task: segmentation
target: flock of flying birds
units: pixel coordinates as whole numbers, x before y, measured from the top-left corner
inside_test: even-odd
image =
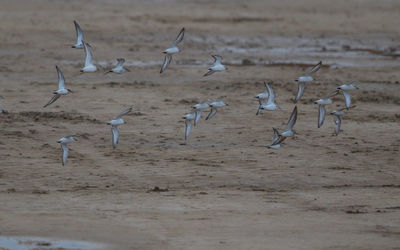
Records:
[[[330,94],[313,102],[319,104],[318,121],[318,128],[322,126],[325,118],[326,110],[325,106],[333,103],[332,97],[341,93],[344,97],[345,103],[345,108],[331,111],[330,114],[334,116],[335,126],[335,134],[338,135],[341,127],[341,116],[345,115],[345,111],[356,106],[351,106],[351,99],[348,91],[358,89],[353,82],[343,84]],[[217,109],[229,105],[220,99],[213,100],[209,99],[207,101],[194,105],[189,113],[185,114],[183,117],[186,126],[185,133],[185,140],[187,140],[193,127],[200,122],[203,112],[210,108],[210,111],[206,119],[207,121],[217,114]],[[82,30],[77,22],[74,21],[77,39],[72,48],[80,49],[84,48],[85,56],[84,68],[80,69],[81,73],[94,72],[98,70],[96,66],[93,62],[93,58],[89,43],[86,43]],[[281,134],[276,128],[272,128],[274,135],[272,143],[267,148],[279,149],[282,143],[286,138],[294,135],[293,128],[297,119],[297,106],[295,106],[284,130]],[[256,115],[260,115],[263,110],[271,111],[280,110],[280,108],[275,102],[275,94],[268,82],[264,84],[266,89],[261,93],[254,97],[258,99],[259,105]],[[298,84],[298,91],[294,100],[294,104],[298,102],[304,93],[307,84],[315,80],[311,75],[320,69],[322,62],[319,62],[304,74],[295,80]],[[184,39],[185,28],[182,28],[171,46],[162,52],[165,56],[160,72],[163,73],[172,61],[172,55],[180,51],[177,45]],[[60,68],[56,66],[58,77],[58,89],[53,92],[53,96],[48,103],[43,106],[43,109],[55,102],[61,97],[73,92],[65,86],[65,78]],[[121,118],[132,111],[132,107],[129,107],[106,124],[111,125],[112,137],[112,144],[114,149],[116,148],[119,140],[119,133],[118,126],[126,122]],[[62,165],[65,165],[68,157],[68,144],[75,141],[79,134],[65,136],[57,141],[61,144],[62,154]],[[222,62],[223,58],[219,55],[212,55],[214,62],[208,69],[204,76],[208,76],[216,72],[220,72],[228,69]],[[105,73],[115,73],[119,74],[130,71],[123,66],[125,59],[118,57],[116,66]],[[0,108],[0,113],[4,111]],[[0,99],[4,99],[1,95]]]

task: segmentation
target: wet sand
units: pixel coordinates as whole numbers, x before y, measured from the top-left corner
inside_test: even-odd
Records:
[[[400,72],[398,16],[400,5],[397,1],[336,1],[334,5],[315,0],[297,1],[222,1],[140,1],[133,3],[126,1],[6,1],[0,11],[0,93],[5,99],[0,101],[0,107],[9,112],[0,116],[0,235],[48,237],[111,244],[117,249],[391,249],[400,247],[400,173],[399,169],[400,121]],[[333,136],[334,122],[328,114],[322,128],[317,128],[318,107],[311,102],[327,94],[343,82],[357,80],[360,90],[351,92],[355,108],[342,118],[342,134]],[[273,136],[272,127],[283,129],[294,106],[293,99],[298,86],[292,81],[320,59],[324,64],[298,104],[299,112],[295,138],[287,139],[280,150],[267,150]],[[221,96],[230,104],[209,121],[202,120],[193,130],[188,141],[184,142],[184,124],[182,116],[194,103]],[[83,50],[69,48],[75,41],[74,19],[78,21],[93,47],[94,58],[101,68],[98,73],[78,74],[84,59]],[[263,81],[270,81],[282,110],[255,115],[258,105],[253,96],[263,90]],[[158,73],[163,60],[162,50],[168,47],[183,25],[187,29],[181,52],[162,75]],[[117,150],[112,150],[110,129],[105,123],[131,104],[135,111],[125,117],[126,124],[120,127],[120,140]],[[65,74],[67,87],[75,92],[42,109],[57,87],[56,64]],[[82,134],[78,142],[71,144],[67,165],[62,167],[58,139],[73,132]],[[222,54],[229,70],[203,78],[213,53]],[[120,57],[125,57],[131,72],[121,75],[103,74]],[[338,95],[326,111],[343,107],[343,97]]]

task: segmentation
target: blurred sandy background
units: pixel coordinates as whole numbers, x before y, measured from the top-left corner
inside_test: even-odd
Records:
[[[399,169],[400,121],[400,42],[399,23],[400,1],[287,1],[25,1],[3,0],[0,12],[0,94],[5,98],[0,104],[9,114],[0,114],[0,235],[39,236],[91,241],[110,244],[116,249],[394,249],[400,247],[400,173]],[[341,135],[333,137],[334,123],[328,114],[322,128],[317,128],[318,107],[311,102],[322,97],[344,82],[357,79],[360,90],[352,92],[353,103],[358,106],[343,117]],[[309,85],[300,103],[295,139],[286,139],[282,149],[275,151],[266,149],[272,139],[272,127],[283,128],[294,106],[292,101],[297,89],[294,79],[320,60],[326,65],[315,75],[316,81]],[[202,121],[193,130],[188,141],[184,142],[184,124],[182,116],[194,103],[222,96],[230,106],[220,110],[211,121]],[[95,61],[101,66],[99,72],[79,75],[85,52],[70,47],[75,43],[74,19],[78,21],[92,47]],[[263,90],[263,82],[271,79],[281,111],[255,115],[259,103],[252,97]],[[171,44],[182,26],[186,28],[182,49],[162,76],[158,73],[163,60],[161,52]],[[125,117],[127,124],[120,127],[120,142],[117,150],[112,150],[110,129],[105,123],[131,104],[134,108],[134,113]],[[75,91],[47,108],[42,108],[57,87],[56,64],[65,74],[67,87]],[[70,156],[66,166],[61,166],[61,151],[56,140],[71,133],[83,133],[79,141],[70,145]],[[212,60],[211,54],[221,54],[230,70],[202,78]],[[124,57],[131,72],[122,75],[104,74],[119,57]],[[343,107],[343,98],[339,95],[326,110]]]

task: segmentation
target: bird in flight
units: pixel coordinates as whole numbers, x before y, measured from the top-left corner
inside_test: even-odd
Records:
[[[93,64],[92,53],[89,47],[89,44],[85,42],[83,42],[83,45],[85,53],[85,60],[84,67],[80,70],[82,73],[87,72],[93,72],[97,71],[97,67]]]
[[[183,119],[185,119],[185,141],[188,138],[192,129],[192,121],[194,121],[196,117],[196,116],[195,112],[191,112],[186,114],[183,116]]]
[[[345,105],[347,109],[349,109],[351,105],[351,99],[350,95],[348,91],[350,91],[354,90],[359,89],[355,84],[354,86],[355,81],[353,81],[349,83],[346,83],[337,87],[338,91],[340,91],[343,95],[345,101]]]
[[[280,144],[288,137],[290,137],[294,135],[293,128],[297,120],[297,107],[296,105],[292,112],[288,122],[285,129],[281,134],[275,128],[274,131],[275,134],[275,129],[278,134],[278,138],[275,138],[275,135],[274,138],[274,139],[271,145],[270,144],[270,148],[274,148],[271,146],[274,146]]]
[[[57,65],[56,68],[58,75],[58,90],[55,90],[53,93],[54,95],[50,101],[45,105],[42,107],[44,108],[55,102],[57,100],[63,95],[68,95],[66,94],[71,93],[73,92],[69,89],[66,89],[65,86],[65,80],[63,74]]]
[[[208,120],[212,118],[216,113],[218,108],[224,107],[225,106],[229,106],[229,105],[220,99],[218,99],[215,101],[210,103],[209,106],[211,109],[211,110],[207,117],[206,116],[206,120]]]
[[[119,133],[118,126],[123,124],[126,122],[121,117],[131,112],[132,111],[132,107],[130,107],[115,117],[114,118],[114,119],[108,122],[107,125],[111,125],[112,137],[112,144],[114,149],[116,148],[119,141]]]
[[[71,46],[73,47],[71,48],[78,48],[80,49],[84,47],[83,42],[83,34],[82,30],[77,22],[74,19],[74,23],[76,32],[77,39],[75,44]]]
[[[161,68],[160,73],[163,73],[172,60],[172,55],[179,52],[180,51],[177,45],[183,40],[184,36],[185,28],[182,28],[179,33],[175,40],[170,47],[162,52],[163,53],[165,54],[164,62]]]
[[[208,72],[204,74],[204,76],[208,76],[216,72],[218,72],[226,70],[227,68],[226,66],[222,64],[222,60],[223,60],[222,56],[216,55],[212,55],[212,56],[214,59],[214,61],[212,65],[208,68]]]
[[[58,144],[59,142],[61,144],[62,154],[62,165],[64,166],[66,163],[68,156],[69,152],[68,143],[74,142],[78,140],[73,137],[76,137],[80,135],[76,134],[74,135],[69,135],[62,138],[58,140]]]
[[[124,62],[125,64],[125,59],[123,58],[117,58],[117,62],[116,66],[112,69],[110,71],[106,72],[106,74],[109,73],[114,73],[121,74],[128,71],[129,72],[130,70],[124,67],[123,66]]]
[[[320,68],[322,64],[321,60],[320,62],[307,71],[305,74],[294,80],[297,82],[298,82],[298,91],[295,98],[294,103],[297,103],[300,99],[304,93],[306,87],[306,83],[308,82],[312,82],[314,79],[312,76],[313,73],[317,72]]]

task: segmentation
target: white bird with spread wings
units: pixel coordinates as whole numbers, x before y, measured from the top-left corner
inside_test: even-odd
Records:
[[[132,111],[132,107],[131,107],[125,110],[114,118],[114,119],[108,122],[107,125],[111,125],[112,137],[112,144],[114,149],[116,148],[119,141],[119,133],[118,126],[123,124],[126,122],[121,117],[131,112]]]
[[[167,49],[162,52],[166,55],[165,56],[164,62],[161,68],[160,73],[163,73],[172,60],[172,55],[179,52],[180,51],[177,45],[183,40],[184,36],[185,28],[182,28],[177,37],[171,46]]]

